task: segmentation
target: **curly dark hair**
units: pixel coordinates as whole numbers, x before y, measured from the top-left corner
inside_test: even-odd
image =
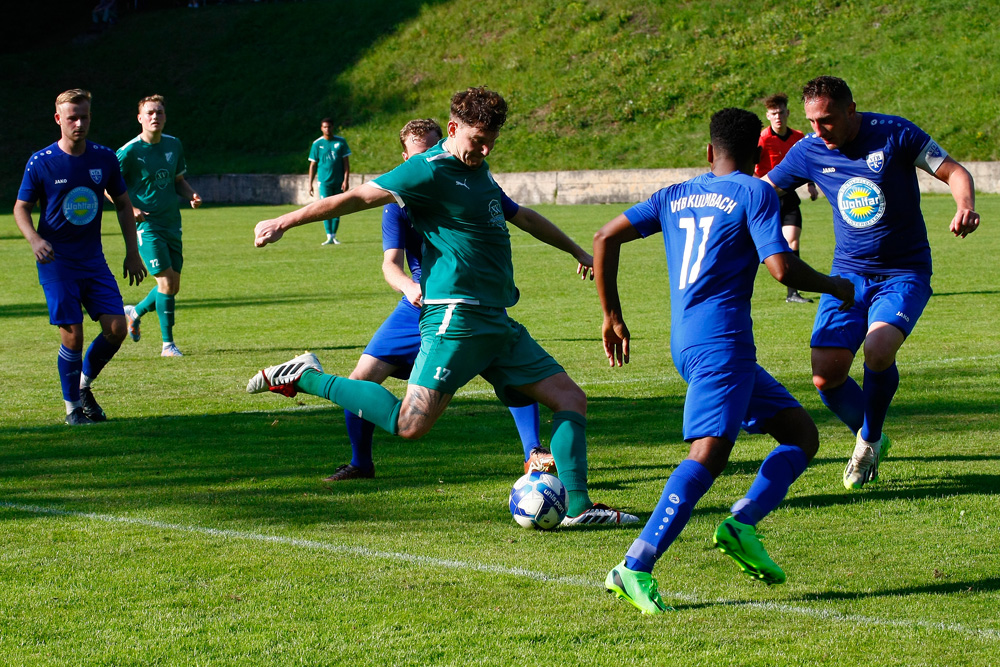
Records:
[[[853,95],[846,81],[837,77],[829,76],[821,76],[813,79],[804,86],[802,93],[802,101],[823,97],[827,97],[840,106],[846,106],[853,101]]]
[[[422,138],[430,134],[436,134],[439,139],[444,136],[442,129],[438,123],[432,119],[415,119],[408,122],[401,130],[399,136],[400,142],[404,150],[406,149],[405,141],[407,137],[411,136]]]
[[[725,108],[712,115],[710,123],[710,133],[712,145],[717,152],[724,153],[738,162],[742,162],[752,157],[757,148],[759,138],[762,127],[761,121],[757,115],[747,110],[736,108]]]
[[[450,112],[452,118],[460,121],[466,125],[490,131],[499,131],[506,121],[507,109],[507,104],[500,94],[485,87],[480,86],[455,93],[452,98]]]

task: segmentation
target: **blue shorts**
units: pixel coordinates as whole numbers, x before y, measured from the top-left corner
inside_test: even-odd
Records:
[[[384,362],[399,367],[391,376],[405,380],[409,379],[413,364],[419,351],[421,340],[419,326],[420,309],[414,306],[404,297],[375,333],[363,352]]]
[[[821,295],[811,340],[811,347],[827,347],[844,348],[856,353],[863,342],[871,325],[876,322],[890,323],[908,336],[922,313],[932,293],[929,276],[917,274],[890,276],[863,274],[843,273],[839,275],[855,284],[855,305],[846,312],[837,311],[841,301],[828,294]]]
[[[756,362],[733,358],[726,350],[696,348],[685,351],[680,373],[688,384],[684,408],[683,437],[688,442],[705,437],[719,437],[735,442],[741,428],[749,433],[762,433],[765,422],[784,409],[801,407],[798,401],[776,380]]]
[[[42,283],[42,287],[46,297],[51,324],[57,326],[83,323],[82,307],[86,309],[90,317],[94,321],[107,314],[124,316],[123,301],[116,281],[106,266],[104,272],[86,277]]]

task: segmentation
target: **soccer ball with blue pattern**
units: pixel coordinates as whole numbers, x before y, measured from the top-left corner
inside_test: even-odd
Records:
[[[515,521],[523,527],[549,530],[558,526],[567,513],[567,492],[560,480],[553,475],[537,471],[532,471],[518,479],[512,488],[509,500],[509,509]]]

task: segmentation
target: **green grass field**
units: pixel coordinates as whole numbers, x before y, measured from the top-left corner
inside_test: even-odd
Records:
[[[980,197],[983,229],[962,241],[946,230],[954,208],[949,197],[924,197],[935,259],[934,296],[900,356],[902,383],[886,424],[895,444],[877,485],[849,494],[839,480],[854,439],[819,403],[809,378],[808,341],[814,307],[784,304],[784,288],[760,274],[754,307],[760,361],[802,401],[820,427],[822,450],[781,507],[760,524],[766,545],[788,574],[788,584],[770,589],[748,579],[710,545],[711,532],[748,486],[771,442],[763,436],[741,437],[729,467],[696,509],[690,524],[656,567],[661,590],[677,612],[652,619],[603,593],[602,580],[640,531],[635,528],[531,532],[515,526],[506,508],[507,493],[521,471],[520,444],[508,414],[479,379],[461,391],[430,435],[414,443],[376,434],[377,478],[326,486],[319,481],[350,456],[341,411],[314,397],[249,396],[243,388],[254,371],[310,349],[329,370],[346,374],[397,298],[381,280],[377,211],[345,218],[339,247],[320,247],[320,225],[293,230],[275,247],[253,249],[251,227],[286,208],[211,208],[185,213],[186,260],[175,334],[185,358],[160,359],[155,316],[146,318],[142,343],[128,341],[94,386],[111,421],[71,430],[61,423],[63,410],[56,370],[57,332],[49,324],[29,249],[8,215],[0,219],[0,357],[4,366],[0,442],[0,665],[514,665],[1000,665],[1000,513],[996,495],[1000,485],[1000,338],[997,334],[1000,196]],[[513,243],[522,301],[512,310],[589,395],[589,462],[593,498],[648,517],[672,468],[687,454],[680,433],[684,387],[670,363],[665,262],[659,239],[627,245],[623,258],[623,300],[634,339],[631,365],[609,370],[599,340],[600,313],[593,284],[580,284],[571,259],[514,229]],[[804,202],[803,258],[818,267],[828,267],[832,245],[828,204]],[[537,207],[583,244],[623,206],[557,207]],[[123,243],[106,217],[104,244],[112,267],[120,267]],[[127,303],[135,303],[152,285],[122,288]]]

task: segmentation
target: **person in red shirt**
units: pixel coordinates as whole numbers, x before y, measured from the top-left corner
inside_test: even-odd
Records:
[[[790,148],[797,142],[804,137],[803,133],[788,126],[788,97],[783,93],[777,93],[765,99],[766,116],[770,125],[762,130],[758,144],[762,151],[754,172],[755,177],[763,177],[784,158]],[[798,256],[802,222],[799,197],[794,190],[786,192],[780,196],[782,231],[793,253]],[[787,287],[786,303],[810,303],[814,300],[802,296],[795,288]],[[811,201],[818,197],[818,190],[811,181],[807,186]]]

